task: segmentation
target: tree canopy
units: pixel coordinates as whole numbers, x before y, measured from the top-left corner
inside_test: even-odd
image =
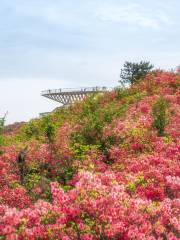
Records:
[[[141,61],[138,63],[130,62],[126,61],[124,64],[122,70],[121,68],[120,78],[119,82],[124,86],[125,85],[130,85],[141,79],[145,77],[146,74],[152,70],[154,66],[149,62],[147,61]]]

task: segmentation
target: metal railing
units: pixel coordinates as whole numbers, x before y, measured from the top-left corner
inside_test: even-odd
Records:
[[[90,87],[74,88],[68,88],[52,89],[46,90],[41,92],[41,95],[54,94],[66,93],[75,92],[79,92],[77,93],[84,92],[101,92],[113,90],[111,89],[113,88],[101,87],[95,86],[97,87]]]

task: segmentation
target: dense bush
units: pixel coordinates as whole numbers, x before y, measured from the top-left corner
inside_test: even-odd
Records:
[[[166,126],[168,122],[167,109],[167,101],[161,97],[160,97],[153,106],[152,108],[153,120],[153,126],[158,130],[158,134],[161,136],[165,135],[164,134],[165,126]]]
[[[179,240],[180,227],[179,222],[180,210],[180,172],[179,161],[180,149],[179,144],[180,128],[179,87],[180,75],[175,73],[158,71],[146,76],[144,80],[132,85],[129,89],[123,89],[110,92],[103,95],[95,95],[67,109],[58,110],[47,117],[34,120],[22,127],[17,134],[3,136],[6,144],[0,147],[1,152],[0,159],[0,239],[15,240],[29,239],[36,240],[56,239],[69,240],[162,240]],[[17,156],[28,146],[26,155],[24,159],[25,171],[24,180],[21,182],[21,175]]]

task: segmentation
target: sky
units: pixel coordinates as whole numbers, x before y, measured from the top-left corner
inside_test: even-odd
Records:
[[[120,71],[125,61],[132,61],[136,62],[142,60],[151,61],[157,68],[170,69],[174,68],[180,64],[180,13],[179,15],[180,4],[180,0],[152,0],[150,1],[140,0],[24,0],[0,0],[0,114],[0,118],[8,110],[7,124],[19,121],[25,121],[37,117],[39,113],[51,111],[59,105],[59,104],[41,96],[41,90],[60,88],[104,86],[112,87],[118,85]]]

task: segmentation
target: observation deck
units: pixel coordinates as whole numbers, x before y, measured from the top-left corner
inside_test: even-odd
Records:
[[[58,89],[48,90],[42,91],[41,95],[44,97],[45,97],[60,103],[64,106],[67,106],[74,103],[74,102],[83,100],[85,97],[90,95],[91,94],[100,93],[110,91],[110,88],[104,87],[88,87],[86,88],[70,88]]]

